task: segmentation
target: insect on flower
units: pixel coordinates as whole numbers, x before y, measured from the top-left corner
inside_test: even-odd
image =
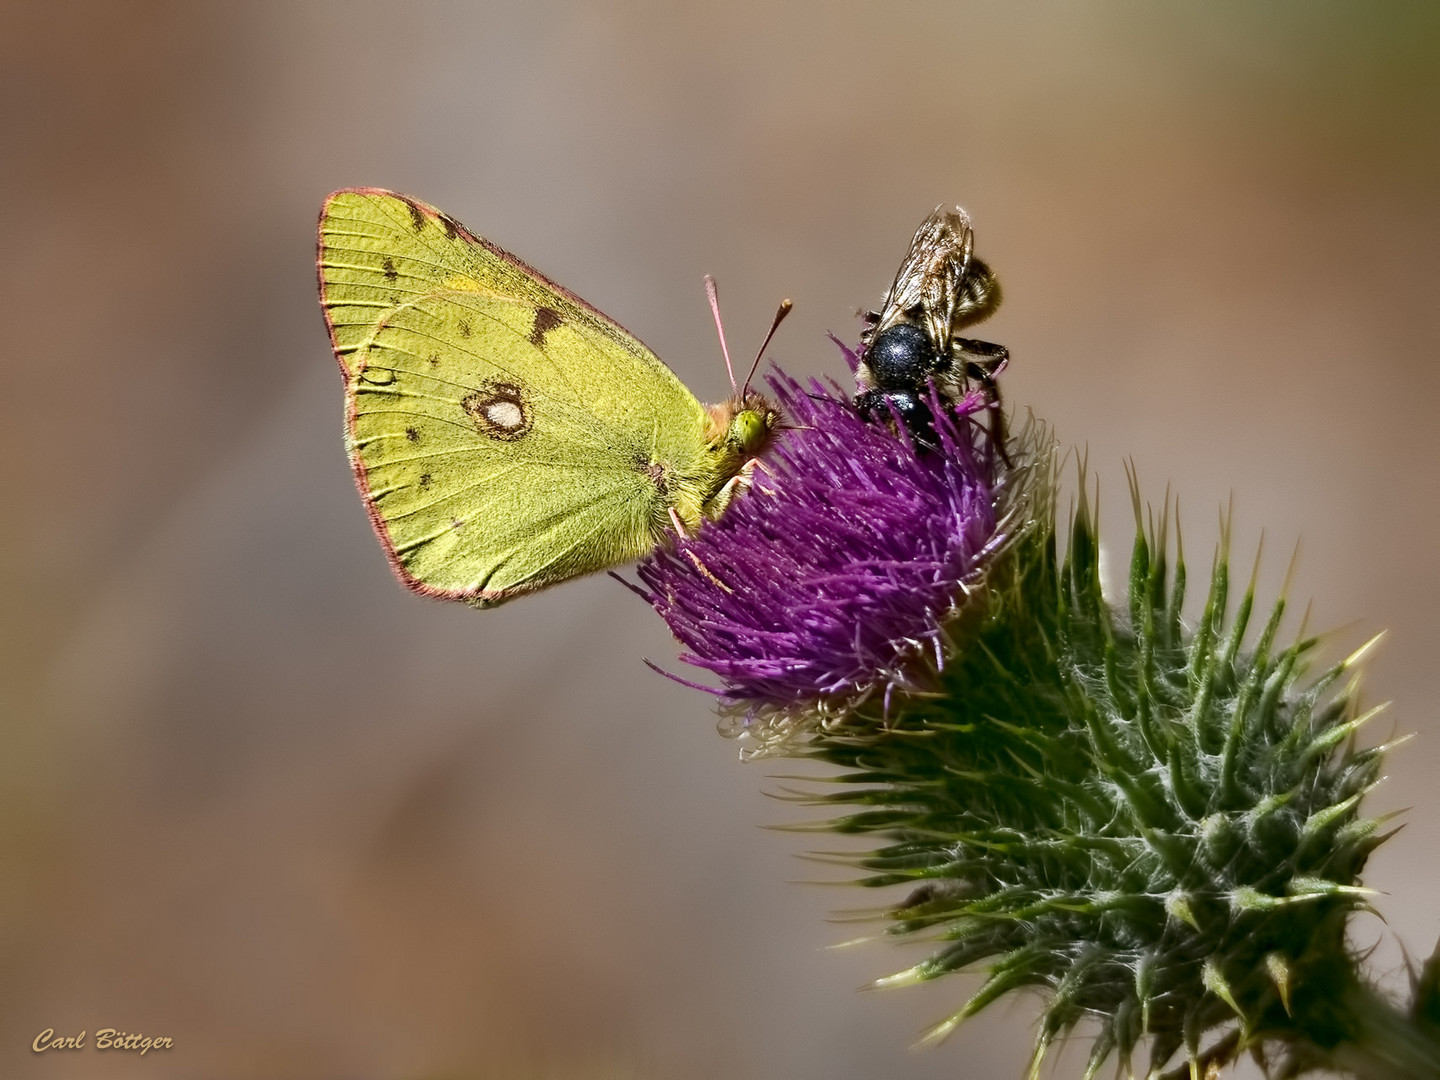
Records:
[[[1001,302],[1000,284],[988,265],[973,254],[974,238],[969,215],[957,205],[952,211],[939,206],[919,225],[879,312],[868,312],[862,339],[863,349],[856,372],[858,391],[853,403],[865,418],[884,420],[895,414],[919,441],[933,445],[933,418],[927,402],[927,383],[932,381],[943,400],[953,403],[962,399],[972,380],[980,386],[993,412],[995,442],[1003,451],[1004,435],[997,377],[1009,361],[1008,349],[998,344],[959,336],[958,332],[990,316]]]

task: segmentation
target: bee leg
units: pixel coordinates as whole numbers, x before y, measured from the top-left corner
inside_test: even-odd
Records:
[[[862,345],[868,346],[874,338],[876,330],[881,318],[880,313],[872,310],[857,311],[862,323],[862,327],[860,337]]]
[[[1008,437],[997,377],[1009,363],[1009,352],[1005,346],[976,339],[956,338],[952,342],[952,356],[964,369],[966,376],[980,384],[987,399],[987,406],[991,412],[991,432],[992,442],[1007,467],[1014,465],[1006,448]]]
[[[992,379],[1000,374],[1008,364],[1009,352],[1005,346],[981,340],[957,337],[952,339],[951,351],[952,357],[964,367],[968,376],[984,383],[984,377],[988,376]]]
[[[1014,466],[1007,450],[1008,434],[1001,394],[997,383],[992,376],[987,374],[978,379],[983,388],[988,400],[987,406],[991,414],[990,430],[992,445],[997,449],[1002,460],[1007,468]]]

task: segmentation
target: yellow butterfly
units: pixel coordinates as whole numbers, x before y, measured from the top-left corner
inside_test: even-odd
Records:
[[[689,535],[720,514],[740,489],[781,423],[777,408],[746,388],[721,405],[704,406],[648,348],[602,313],[433,207],[406,196],[374,188],[338,190],[326,200],[320,217],[318,266],[321,302],[345,382],[347,450],[371,521],[399,578],[415,592],[485,607],[644,555],[677,534]]]

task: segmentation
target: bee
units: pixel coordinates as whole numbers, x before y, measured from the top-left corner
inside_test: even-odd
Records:
[[[941,400],[954,404],[964,397],[973,382],[980,387],[992,412],[992,435],[1004,456],[1004,434],[1000,395],[996,379],[1008,362],[1009,352],[1003,345],[960,336],[958,332],[991,316],[1001,301],[1001,287],[991,267],[973,254],[974,238],[969,215],[957,205],[952,211],[939,206],[919,225],[879,312],[866,312],[854,405],[866,419],[888,420],[896,414],[919,443],[934,445],[933,418],[928,400],[931,381]]]

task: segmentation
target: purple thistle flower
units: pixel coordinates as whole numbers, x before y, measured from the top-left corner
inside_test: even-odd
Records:
[[[918,449],[908,435],[862,419],[839,388],[812,381],[809,390],[778,371],[768,381],[791,426],[755,475],[752,490],[696,536],[652,555],[637,568],[645,597],[687,649],[681,660],[719,676],[722,704],[747,715],[742,730],[761,718],[780,735],[804,717],[837,717],[880,692],[887,707],[893,691],[926,691],[945,662],[946,628],[984,577],[990,557],[1008,539],[1004,495],[1015,488],[1014,477],[1003,474],[981,412],[985,404],[978,393],[951,407],[932,399],[938,448]]]

